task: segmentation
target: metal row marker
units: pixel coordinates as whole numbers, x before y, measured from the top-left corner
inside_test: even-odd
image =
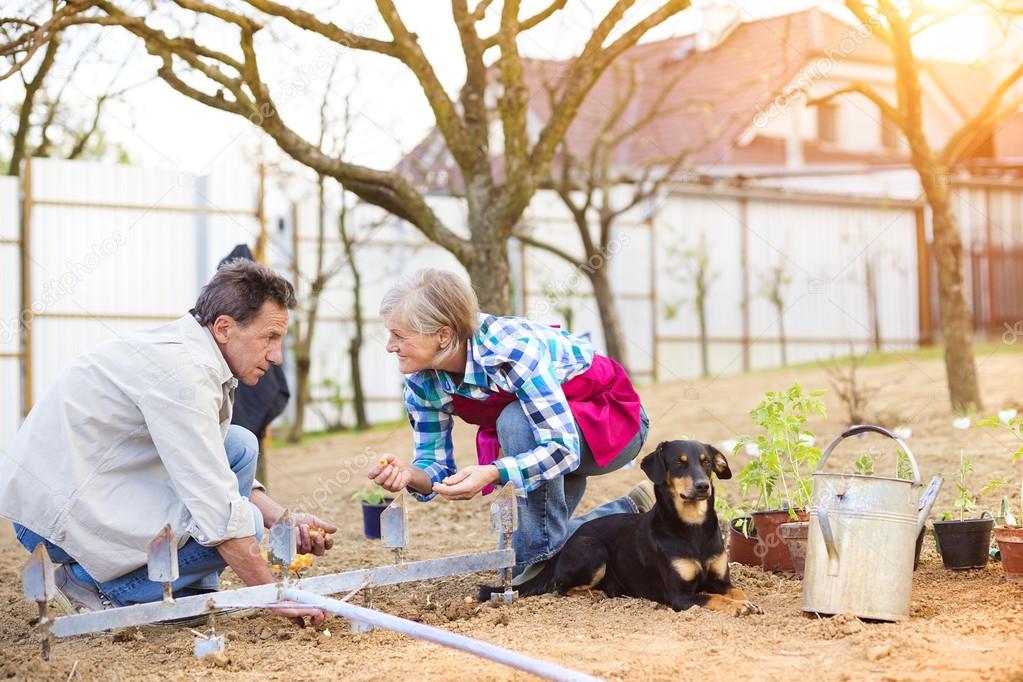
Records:
[[[347,598],[361,591],[366,605],[358,614],[380,614],[367,620],[351,618],[353,632],[363,632],[377,625],[391,629],[386,623],[398,622],[384,614],[370,610],[373,587],[493,570],[500,571],[504,592],[492,595],[491,604],[510,604],[518,595],[512,588],[512,570],[516,562],[510,539],[517,526],[516,500],[512,486],[508,483],[491,499],[490,508],[492,530],[500,535],[500,549],[408,563],[405,552],[408,545],[408,513],[405,494],[399,495],[384,512],[381,521],[382,544],[394,551],[395,565],[296,579],[290,577],[290,567],[296,559],[298,532],[293,515],[287,511],[268,531],[268,561],[280,569],[281,579],[274,585],[261,585],[175,599],[172,584],[178,579],[177,542],[172,528],[167,524],[151,541],[148,548],[148,573],[150,580],[164,584],[163,602],[146,603],[47,619],[47,604],[56,594],[53,566],[43,544],[36,547],[21,576],[26,601],[37,603],[40,611],[39,630],[45,660],[49,657],[51,635],[63,637],[147,624],[205,614],[209,616],[210,634],[197,637],[194,648],[195,656],[224,652],[224,636],[216,636],[214,616],[219,609],[252,607],[269,608],[289,595],[308,595],[311,600],[317,596],[351,591]],[[453,646],[432,636],[423,638]],[[516,660],[520,662],[529,658],[520,656]]]

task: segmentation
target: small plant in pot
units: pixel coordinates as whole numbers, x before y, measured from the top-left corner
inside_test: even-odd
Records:
[[[979,496],[972,493],[967,484],[967,477],[972,471],[972,462],[962,454],[957,483],[958,495],[954,503],[956,513],[946,511],[942,516],[942,520],[933,522],[936,544],[946,569],[959,570],[985,567],[988,561],[992,529],[995,522],[988,513],[986,519],[983,514],[978,518],[965,518],[977,510],[977,499],[992,492],[1005,483],[999,480],[989,481],[980,491]]]
[[[736,455],[743,449],[754,452],[754,458],[738,473],[741,494],[755,493],[755,511],[752,515],[758,539],[757,553],[761,556],[763,569],[769,571],[793,571],[802,575],[802,564],[796,565],[792,559],[802,560],[805,556],[807,508],[812,492],[812,474],[821,456],[821,451],[814,446],[815,438],[804,426],[811,415],[826,416],[820,390],[807,392],[797,383],[785,391],[766,393],[765,397],[749,414],[763,431],[760,436],[740,438],[734,450]],[[781,527],[790,523],[795,523],[784,532],[795,551],[795,557],[786,544]]]
[[[1023,583],[1023,476],[1021,476],[1021,502],[1020,515],[1016,516],[1011,510],[1008,498],[1003,498],[1001,511],[998,518],[999,523],[993,530],[1000,554],[1006,578],[1011,581]],[[1014,409],[1000,411],[998,415],[979,421],[980,426],[1007,430],[1017,441],[1018,447],[1011,457],[1011,462],[1015,463],[1023,459],[1023,417]]]
[[[365,537],[372,539],[380,539],[381,533],[380,516],[394,498],[385,496],[385,491],[379,484],[361,489],[352,495],[352,500],[361,502]]]
[[[727,520],[725,533],[729,562],[737,562],[744,565],[760,567],[762,563],[762,557],[757,552],[758,539],[752,517],[743,508],[731,506],[723,496],[715,496],[715,507],[719,518]]]

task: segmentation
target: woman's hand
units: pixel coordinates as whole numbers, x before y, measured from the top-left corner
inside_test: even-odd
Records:
[[[377,464],[368,473],[368,478],[390,492],[400,492],[409,486],[423,495],[430,492],[432,483],[426,473],[416,467],[399,463],[393,454],[384,454]]]
[[[484,487],[497,483],[500,479],[500,473],[496,466],[490,465],[470,465],[463,468],[451,476],[447,477],[444,481],[433,486],[433,491],[444,498],[454,500],[470,499],[476,496]]]

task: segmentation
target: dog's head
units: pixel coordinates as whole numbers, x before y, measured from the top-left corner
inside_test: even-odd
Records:
[[[713,445],[691,440],[662,441],[654,451],[645,456],[641,462],[641,468],[656,486],[665,488],[672,495],[674,504],[700,501],[709,499],[713,495],[712,473],[721,479],[731,478],[731,472],[725,456]]]

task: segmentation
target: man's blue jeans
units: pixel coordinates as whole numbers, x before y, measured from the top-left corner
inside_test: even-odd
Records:
[[[567,475],[551,480],[537,488],[518,501],[519,519],[518,528],[512,536],[512,545],[517,556],[513,574],[518,575],[529,565],[548,559],[559,551],[575,530],[586,521],[615,513],[637,513],[638,509],[630,497],[624,496],[611,501],[577,518],[571,517],[585,493],[587,477],[601,475],[620,469],[637,457],[646,440],[649,424],[645,410],[641,410],[641,422],[640,429],[625,448],[605,468],[600,468],[593,458],[591,450],[580,432],[581,448],[581,461],[579,467]],[[505,407],[497,422],[498,439],[504,453],[520,453],[536,448],[536,440],[520,403],[516,401]]]
[[[76,577],[84,581],[97,584],[100,592],[118,606],[147,602],[158,601],[163,598],[163,585],[149,580],[147,567],[143,566],[113,580],[101,583],[95,581],[77,561],[60,548],[20,524],[14,524],[17,539],[31,552],[42,541],[52,560],[58,563],[69,564]],[[178,550],[179,578],[173,584],[174,596],[183,597],[218,589],[219,573],[226,568],[226,563],[215,547],[203,547],[192,538]],[[225,448],[229,465],[237,477],[239,493],[246,498],[250,495],[255,475],[258,455],[258,441],[252,433],[239,426],[231,425],[225,439]],[[263,521],[261,512],[252,504],[255,520],[254,534],[258,543],[263,533]]]

